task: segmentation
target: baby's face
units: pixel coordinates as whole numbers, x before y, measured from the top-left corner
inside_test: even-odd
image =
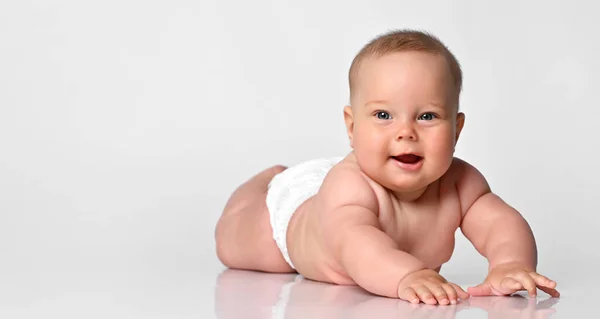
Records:
[[[360,67],[352,100],[352,107],[345,107],[345,118],[352,146],[360,166],[367,175],[389,189],[396,192],[419,191],[442,176],[450,166],[452,161],[456,142],[463,124],[464,115],[457,112],[457,95],[449,69],[443,57],[427,53],[409,51],[389,54],[379,58],[368,58]]]

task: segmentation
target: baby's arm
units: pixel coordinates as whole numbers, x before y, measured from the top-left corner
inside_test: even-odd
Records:
[[[492,192],[487,182],[480,172],[470,165],[456,158],[454,165],[456,165],[457,187],[463,215],[461,230],[474,246],[489,261],[489,269],[488,276],[483,283],[468,290],[471,295],[507,295],[517,291],[526,289],[532,296],[536,295],[536,287],[556,297],[560,295],[555,289],[556,283],[537,273],[537,246],[531,228],[521,214]]]
[[[358,285],[375,294],[389,297],[398,298],[398,286],[401,279],[413,272],[427,268],[424,263],[413,256],[398,249],[397,244],[381,229],[378,218],[378,203],[375,193],[364,177],[360,173],[349,167],[338,166],[332,170],[320,189],[319,199],[324,209],[321,214],[323,230],[326,242],[336,259],[350,276]]]
[[[519,212],[507,204],[499,197],[493,193],[484,177],[476,168],[461,160],[455,159],[457,167],[457,186],[463,215],[461,230],[479,252],[488,259],[490,270],[500,264],[513,263],[518,263],[529,267],[532,271],[536,269],[537,263],[537,252],[535,240],[529,225]]]
[[[353,164],[343,163],[333,168],[323,183],[316,199],[324,240],[332,254],[355,283],[372,293],[383,296],[403,299],[413,303],[423,302],[427,304],[456,304],[458,299],[465,299],[470,296],[458,285],[448,282],[437,271],[430,269],[422,262],[413,256],[400,250],[397,243],[388,236],[381,228],[378,217],[379,211],[377,196],[364,175]]]

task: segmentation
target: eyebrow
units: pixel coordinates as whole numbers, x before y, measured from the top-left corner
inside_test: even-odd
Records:
[[[432,106],[436,108],[443,109],[441,110],[446,110],[446,106],[443,104],[438,103],[434,102],[430,102],[428,105]]]
[[[372,104],[387,104],[385,105],[389,104],[389,101],[385,100],[371,100],[373,101],[369,101],[364,104],[365,107],[369,107]]]

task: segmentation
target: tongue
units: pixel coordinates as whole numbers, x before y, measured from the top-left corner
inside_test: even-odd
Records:
[[[421,157],[411,154],[404,154],[406,155],[397,156],[396,159],[397,159],[401,162],[411,164],[413,164],[417,162],[421,159]]]

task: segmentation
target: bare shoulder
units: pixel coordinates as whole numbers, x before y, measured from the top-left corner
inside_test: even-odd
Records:
[[[345,206],[359,206],[374,212],[378,212],[378,203],[376,195],[371,185],[369,180],[360,169],[357,163],[351,160],[345,159],[331,169],[320,188],[319,193],[319,199],[323,205],[329,210],[333,210]]]
[[[480,171],[472,165],[465,161],[459,158],[454,158],[450,168],[446,174],[451,182],[455,185],[459,198],[463,215],[466,213],[471,206],[478,198],[491,191],[488,182]]]

